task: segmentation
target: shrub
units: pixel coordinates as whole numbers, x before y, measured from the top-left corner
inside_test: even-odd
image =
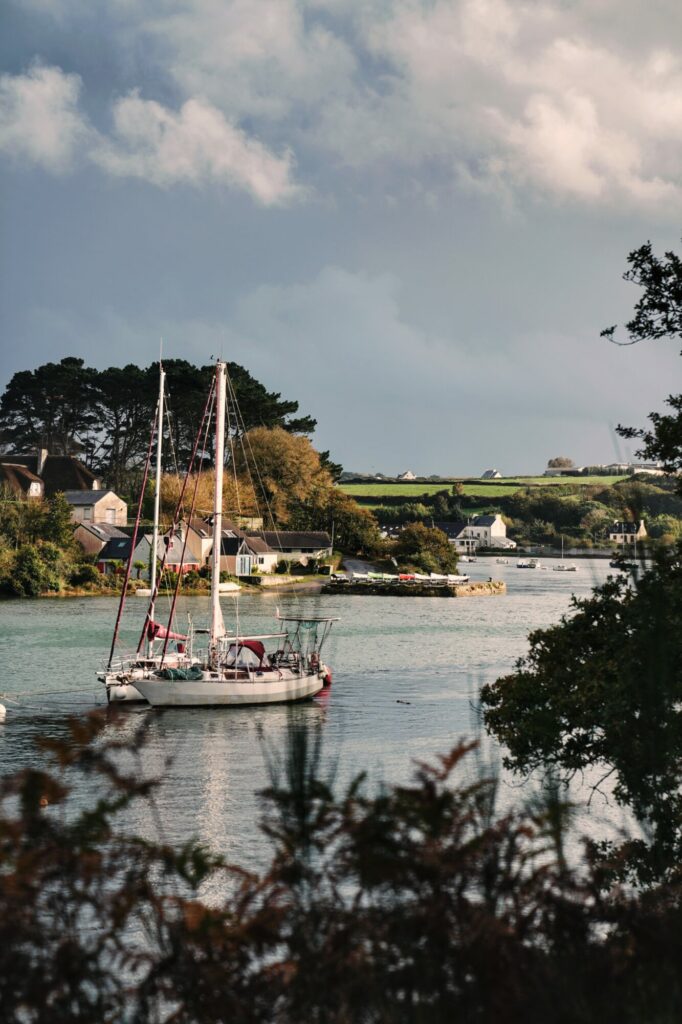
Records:
[[[69,577],[68,581],[71,586],[80,587],[84,586],[101,588],[105,579],[95,566],[90,563],[78,563],[74,568]]]
[[[26,545],[17,550],[11,575],[8,581],[10,592],[21,597],[38,597],[46,588],[47,577],[45,565],[36,546]]]

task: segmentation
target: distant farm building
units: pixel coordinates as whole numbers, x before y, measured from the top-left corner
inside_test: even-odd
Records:
[[[487,469],[482,473],[481,478],[485,480],[500,479],[502,478],[502,474],[496,469]]]

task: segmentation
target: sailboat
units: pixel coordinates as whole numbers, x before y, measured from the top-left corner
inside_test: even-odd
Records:
[[[211,565],[211,617],[209,630],[203,631],[190,629],[190,647],[194,633],[208,633],[208,648],[204,655],[186,666],[178,667],[162,663],[145,672],[134,684],[151,706],[160,707],[230,706],[257,705],[298,701],[312,698],[331,682],[331,671],[321,660],[321,650],[336,618],[330,617],[277,615],[279,631],[266,634],[246,635],[226,630],[220,603],[220,571],[226,402],[226,363],[219,361],[216,367],[215,481]]]
[[[165,383],[165,372],[160,361],[159,368],[159,392],[154,426],[152,428],[136,518],[109,658],[104,668],[97,673],[97,679],[105,685],[108,704],[145,703],[145,699],[136,686],[137,682],[163,664],[177,668],[193,664],[192,639],[164,628],[161,624],[155,622],[155,601],[157,594],[157,555],[159,538],[160,494]],[[146,487],[155,432],[156,436],[156,458],[153,523],[151,551],[150,588],[136,591],[140,596],[150,596],[142,637],[136,653],[128,657],[116,659],[114,655],[140,523],[142,503]],[[158,641],[163,641],[163,650],[159,649]],[[168,651],[169,640],[173,644]]]
[[[564,538],[562,534],[561,541],[561,562],[557,565],[553,566],[553,571],[570,572],[578,572],[578,567],[574,563],[568,564],[564,562]]]

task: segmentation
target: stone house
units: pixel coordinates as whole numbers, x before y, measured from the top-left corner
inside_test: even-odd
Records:
[[[127,504],[112,491],[96,489],[92,490],[68,490],[64,492],[66,500],[71,507],[72,520],[77,523],[84,522],[105,523],[117,526],[125,526],[127,521]]]

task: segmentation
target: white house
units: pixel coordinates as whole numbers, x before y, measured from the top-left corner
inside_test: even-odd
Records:
[[[489,514],[476,516],[467,521],[447,522],[435,522],[434,526],[445,532],[449,540],[455,547],[458,553],[469,554],[480,548],[496,548],[512,550],[516,548],[516,543],[506,537],[506,526],[500,514]]]
[[[614,522],[610,528],[609,533],[609,541],[618,545],[632,544],[646,537],[647,533],[645,526],[644,521],[640,519],[639,523],[618,521]]]
[[[545,469],[543,476],[548,477],[577,476],[581,475],[585,468],[581,466],[572,466],[570,467],[549,467]]]
[[[496,469],[487,469],[482,473],[481,478],[485,480],[500,479],[502,478],[502,474]]]
[[[416,475],[410,470],[403,473],[398,475],[396,479],[400,481],[413,481],[417,479]]]
[[[322,559],[330,557],[332,553],[331,539],[328,533],[323,531],[261,531],[256,534],[249,534],[246,539],[250,545],[254,539],[259,539],[265,544],[267,551],[274,553],[279,561],[299,562],[306,565],[310,559]]]

